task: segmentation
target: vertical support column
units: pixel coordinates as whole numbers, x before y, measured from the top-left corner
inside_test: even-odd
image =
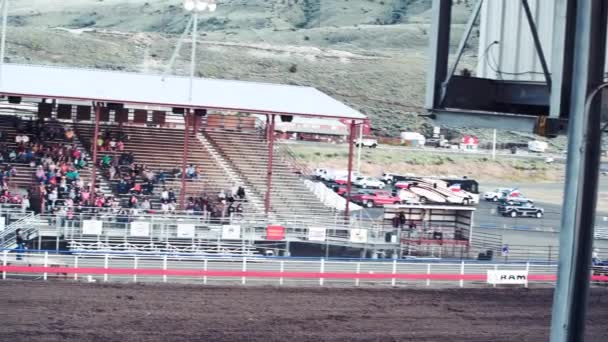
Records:
[[[134,264],[133,269],[136,270],[138,269],[138,260],[137,256],[134,256],[134,261],[133,259]],[[133,274],[133,282],[136,283],[137,281],[137,275],[135,271]]]
[[[393,261],[392,270],[392,274],[395,275],[397,270],[397,261],[395,258]],[[396,279],[394,276],[391,280],[391,286],[394,287],[396,286]]]
[[[110,255],[106,254],[104,256],[104,269],[108,269],[109,260],[109,256]],[[104,273],[103,277],[103,281],[106,282],[108,281],[108,274],[106,273]]]
[[[280,263],[280,273],[283,274],[284,272],[284,260],[281,260]],[[279,284],[281,287],[284,283],[284,279],[282,275],[279,280]]]
[[[357,262],[356,267],[356,274],[360,274],[361,267],[361,263],[359,262]],[[360,283],[360,278],[356,278],[355,281],[355,286],[358,287],[359,287]]]
[[[349,132],[349,138],[348,142],[349,146],[347,178],[347,195],[346,199],[347,199],[345,206],[345,217],[348,221],[349,215],[349,208],[351,200],[352,177],[353,159],[353,155],[355,128],[355,121],[353,120],[350,125]]]
[[[440,101],[442,84],[446,78],[448,69],[448,63],[450,36],[451,12],[452,0],[433,0],[431,15],[430,41],[428,55],[430,58],[430,63],[427,70],[427,81],[426,88],[425,109],[431,109],[436,108]]]
[[[3,267],[5,267],[7,266],[8,250],[5,250],[3,253],[3,259],[2,263]],[[2,279],[5,280],[7,275],[6,270],[3,270],[2,275]]]
[[[597,198],[601,140],[601,97],[591,99],[590,95],[598,95],[594,90],[603,82],[606,51],[606,31],[608,4],[605,0],[577,0],[575,34],[573,50],[574,57],[571,101],[570,106],[568,153],[560,238],[560,256],[558,262],[558,278],[554,296],[550,341],[583,341],[584,337],[594,226]]]
[[[576,0],[555,0],[554,25],[551,58],[552,56],[551,68],[553,80],[550,95],[550,118],[558,118],[569,113],[570,107],[570,100],[572,85],[572,79],[574,48],[574,27],[576,20]]]
[[[427,276],[430,276],[431,272],[431,264],[427,264],[427,273],[426,271]],[[427,277],[426,282],[426,286],[429,287],[430,285],[430,277]]]
[[[163,257],[163,271],[166,271],[167,269],[167,257],[166,253]],[[166,283],[167,281],[167,275],[165,272],[163,275],[163,282]]]
[[[364,124],[363,122],[359,124],[359,128],[358,141],[360,142],[357,150],[357,172],[359,173],[361,172],[360,168],[361,164],[361,156],[363,145],[361,142],[362,142],[363,138],[363,128]]]
[[[465,263],[463,260],[461,263],[461,267],[460,272],[461,278],[459,283],[460,283],[459,285],[461,288],[464,287],[464,281],[463,277],[465,273]]]
[[[47,267],[48,269],[48,252],[45,251],[44,253],[44,257],[43,261],[44,263],[43,265],[46,270]],[[43,274],[43,279],[45,282],[48,278],[48,271],[47,273],[45,269],[45,271]]]
[[[320,272],[321,276],[319,278],[319,282],[320,286],[323,286],[324,282],[324,278],[322,276],[323,273],[325,273],[325,259],[322,258],[320,261]]]
[[[204,273],[203,280],[203,284],[206,285],[207,283],[207,277],[208,263],[208,259],[205,258],[204,261],[204,267],[203,269]]]
[[[96,194],[96,178],[97,168],[98,146],[97,142],[99,135],[99,121],[101,104],[98,102],[94,104],[95,117],[94,120],[94,133],[92,138],[93,150],[93,161],[91,171],[91,187],[90,192],[89,205],[94,206]]]
[[[528,261],[526,264],[526,270],[527,276],[526,274],[525,288],[528,288],[528,282],[530,270],[530,264]]]
[[[78,262],[79,258],[78,255],[75,255],[74,264],[74,270],[78,269]],[[75,270],[74,274],[74,280],[77,281],[78,279],[78,274]]]
[[[246,285],[246,278],[245,273],[247,270],[247,258],[245,257],[243,257],[242,268],[243,275],[241,281],[242,285]]]
[[[185,203],[187,187],[186,177],[186,173],[189,149],[189,128],[191,113],[191,109],[186,109],[184,120],[184,144],[182,158],[181,181],[180,204],[180,208],[185,211]]]
[[[267,132],[268,154],[267,177],[267,185],[265,201],[265,212],[267,215],[270,211],[271,205],[271,189],[272,181],[273,159],[275,121],[275,115],[270,115],[270,122],[267,121]]]
[[[195,74],[196,60],[196,52],[198,25],[198,12],[196,9],[193,13],[193,19],[192,42],[191,57],[190,74],[189,97],[189,101],[192,102],[193,92],[193,83]]]

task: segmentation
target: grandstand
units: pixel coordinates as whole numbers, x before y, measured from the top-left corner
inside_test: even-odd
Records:
[[[13,141],[18,132],[11,128],[14,120],[60,126],[61,131],[74,131],[69,145],[81,150],[88,163],[80,172],[83,184],[71,183],[56,196],[55,184],[48,184],[48,164],[72,162],[70,158],[49,161],[44,165],[46,176],[37,168],[38,158],[31,164],[17,164],[17,174],[10,179],[13,189],[37,189],[35,213],[9,225],[2,234],[10,246],[12,233],[20,227],[39,248],[49,243],[58,246],[67,242],[73,248],[143,249],[142,242],[152,250],[162,251],[161,244],[170,250],[232,250],[230,239],[219,233],[229,225],[242,227],[238,239],[243,255],[270,241],[276,252],[289,248],[289,242],[296,241],[322,245],[328,243],[359,248],[365,243],[384,242],[379,231],[360,242],[349,239],[351,229],[372,229],[373,223],[349,218],[348,203],[345,211],[324,203],[313,191],[305,169],[283,148],[274,144],[275,136],[273,130],[275,120],[288,121],[295,116],[338,119],[351,123],[351,127],[366,120],[363,115],[311,88],[243,82],[194,79],[194,98],[184,100],[188,82],[185,78],[39,66],[6,65],[4,71],[3,105],[8,115],[0,120],[0,127],[8,141]],[[142,220],[148,222],[148,231],[143,240],[128,230]],[[311,227],[327,229],[324,241],[309,240],[308,231]],[[86,220],[102,222],[98,234],[85,234]],[[179,231],[183,225],[194,225],[195,233],[186,237]],[[272,226],[280,233],[271,237]],[[96,80],[83,84],[79,79]],[[57,140],[58,147],[69,143]],[[267,100],[262,94],[275,94]],[[37,183],[44,179],[45,189]],[[36,78],[37,82],[22,82]]]

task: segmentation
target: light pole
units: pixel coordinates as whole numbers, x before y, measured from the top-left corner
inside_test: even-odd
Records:
[[[196,42],[198,27],[198,14],[205,11],[214,12],[217,8],[216,0],[185,0],[183,4],[184,9],[192,14],[183,32],[178,41],[177,45],[163,74],[162,80],[164,80],[167,74],[169,74],[178,55],[181,49],[182,44],[192,27],[191,36],[192,34],[192,48],[191,57],[190,76],[189,97],[189,101],[192,101],[193,87],[193,80],[195,71],[196,59]]]
[[[192,37],[191,64],[190,69],[189,101],[192,101],[193,89],[193,82],[195,70],[196,62],[196,45],[197,41],[198,21],[198,14],[205,11],[213,12],[217,9],[217,5],[215,0],[184,0],[184,9],[187,11],[192,13],[193,22]]]
[[[7,21],[8,7],[9,5],[8,0],[2,0],[1,3],[2,13],[2,17],[0,47],[0,87],[2,84],[3,68],[5,56],[6,37]]]

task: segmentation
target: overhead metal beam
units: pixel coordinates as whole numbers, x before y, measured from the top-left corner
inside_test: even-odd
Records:
[[[450,38],[451,14],[452,0],[433,0],[431,13],[430,42],[428,54],[430,60],[427,75],[426,95],[425,102],[425,108],[430,109],[437,108],[440,102],[442,85],[447,76]]]
[[[545,78],[547,85],[551,88],[552,81],[551,80],[551,76],[549,70],[543,50],[535,23],[529,5],[528,0],[522,0],[522,2],[529,26],[532,35],[536,50],[538,54]]]
[[[448,86],[452,77],[456,71],[458,65],[470,36],[472,30],[481,10],[483,0],[478,0],[478,1],[469,19],[463,35],[459,44],[454,62],[450,69],[444,82],[442,83],[441,96],[439,103],[437,107],[442,107],[444,102]]]
[[[557,285],[555,291],[551,327],[551,342],[567,342],[584,341],[584,334],[594,228],[601,149],[601,97],[590,99],[589,94],[596,95],[604,77],[604,66],[606,54],[606,31],[608,8],[608,2],[601,0],[580,0],[577,4],[574,47],[573,45],[574,61],[569,127],[568,155],[560,238],[560,253]]]
[[[573,62],[574,45],[574,36],[575,32],[574,28],[576,16],[576,0],[555,0],[554,27],[554,32],[552,44],[552,83],[550,99],[550,110],[549,117],[554,118],[567,117],[570,109],[570,103]]]

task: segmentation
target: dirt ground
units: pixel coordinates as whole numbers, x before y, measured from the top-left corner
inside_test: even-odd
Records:
[[[547,341],[552,290],[498,289],[414,290],[394,290],[271,288],[229,288],[175,285],[116,285],[15,281],[2,281],[0,285],[0,295],[5,305],[0,314],[0,335],[4,341],[261,341],[537,341]],[[596,289],[592,292],[588,317],[587,341],[606,341],[608,337],[608,290]]]

